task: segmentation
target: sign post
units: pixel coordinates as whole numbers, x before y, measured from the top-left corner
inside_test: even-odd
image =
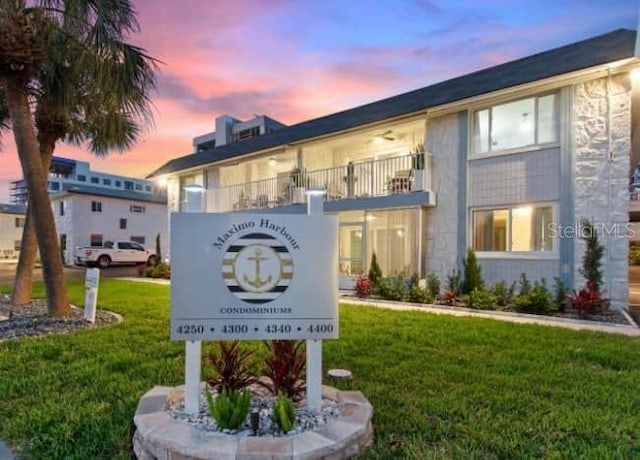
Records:
[[[198,411],[201,340],[309,340],[307,386],[308,399],[319,409],[321,401],[321,340],[338,338],[338,280],[336,269],[338,262],[338,217],[320,214],[298,215],[232,213],[174,213],[171,217],[171,340],[186,340],[185,411]]]
[[[322,341],[317,339],[308,339],[306,342],[306,387],[307,409],[313,413],[319,413],[321,409],[322,397]],[[309,191],[307,198],[307,215],[323,214],[324,210],[323,202],[324,200],[324,191]]]
[[[93,324],[95,321],[98,292],[98,288],[100,275],[100,270],[97,268],[90,268],[86,270],[85,281],[85,298],[84,319]]]

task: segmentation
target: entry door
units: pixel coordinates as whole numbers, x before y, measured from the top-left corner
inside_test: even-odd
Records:
[[[344,223],[340,224],[339,233],[339,268],[340,278],[339,283],[341,289],[353,289],[358,275],[363,275],[364,265],[364,223],[360,222],[354,223]]]

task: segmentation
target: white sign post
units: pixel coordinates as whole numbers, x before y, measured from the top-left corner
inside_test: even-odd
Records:
[[[318,339],[306,340],[306,388],[307,408],[310,412],[319,413],[321,409],[322,397],[322,341]],[[324,192],[319,192],[311,191],[307,197],[307,215],[312,215],[323,214],[324,210],[323,201],[324,203]]]
[[[100,274],[100,270],[96,268],[91,268],[86,270],[85,283],[85,298],[84,319],[92,323],[95,323],[96,308],[97,304],[98,290]]]
[[[185,411],[192,384],[197,397],[199,392],[200,340],[209,339],[233,340],[238,339],[261,340],[330,339],[338,337],[338,221],[337,216],[227,213],[176,213],[171,215],[171,248],[172,266],[171,289],[171,339],[187,341]],[[309,364],[307,385],[320,396],[322,373],[317,351],[321,342],[311,342],[311,355],[315,357]],[[190,345],[198,359],[191,360]]]

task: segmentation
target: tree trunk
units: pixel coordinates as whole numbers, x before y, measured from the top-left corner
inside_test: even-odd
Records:
[[[38,247],[38,242],[36,236],[35,224],[31,202],[28,205],[21,243],[21,247],[13,289],[13,296],[12,301],[14,305],[27,305],[31,300],[32,286]],[[40,155],[45,178],[48,173],[52,158],[53,148],[40,142]]]
[[[15,140],[24,177],[32,206],[31,212],[34,218],[37,238],[40,250],[43,267],[43,275],[47,292],[48,310],[49,315],[58,317],[68,315],[70,310],[56,230],[54,218],[47,189],[47,175],[44,170],[40,156],[34,125],[29,106],[26,88],[26,81],[18,81],[4,77],[0,82],[4,87]]]

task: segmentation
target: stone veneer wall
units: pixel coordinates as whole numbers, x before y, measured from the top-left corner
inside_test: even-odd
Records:
[[[444,284],[447,274],[457,267],[458,249],[458,217],[459,195],[465,191],[460,189],[459,162],[460,147],[460,114],[452,114],[427,120],[426,148],[433,156],[432,188],[436,195],[437,205],[426,210],[426,272],[434,271]]]
[[[574,193],[575,219],[577,223],[584,219],[592,220],[599,230],[599,236],[606,249],[603,259],[605,286],[613,308],[626,308],[628,297],[628,240],[625,235],[625,227],[629,219],[628,179],[631,143],[631,87],[628,73],[606,78],[602,78],[575,85],[574,101],[575,188]],[[578,272],[585,247],[583,240],[575,239],[575,286],[582,286],[585,282]]]

